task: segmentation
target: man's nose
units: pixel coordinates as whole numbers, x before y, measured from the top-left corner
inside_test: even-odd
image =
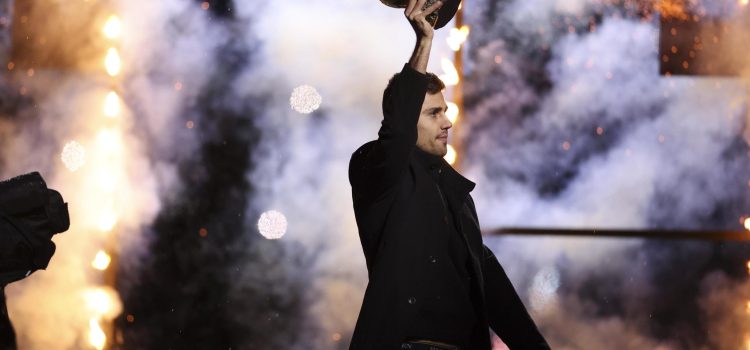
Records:
[[[452,128],[452,123],[445,113],[442,114],[443,119],[442,128],[446,130]]]

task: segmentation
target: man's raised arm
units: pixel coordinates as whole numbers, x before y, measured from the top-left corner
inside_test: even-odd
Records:
[[[425,75],[433,40],[434,29],[426,19],[427,16],[441,7],[443,3],[439,1],[422,11],[425,0],[411,0],[405,11],[405,15],[416,35],[416,44],[408,62],[400,73],[394,76],[383,96],[383,110],[384,118],[378,134],[378,140],[364,146],[355,152],[350,163],[349,176],[355,195],[355,200],[374,200],[395,184],[398,178],[408,166],[410,154],[416,145],[417,135],[416,127],[427,90],[427,84]]]

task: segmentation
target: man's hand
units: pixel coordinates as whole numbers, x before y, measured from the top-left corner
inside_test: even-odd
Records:
[[[443,1],[437,1],[431,6],[423,10],[426,0],[410,0],[405,11],[405,14],[415,32],[418,41],[425,39],[429,39],[431,40],[434,34],[434,29],[430,23],[426,19],[427,16],[436,11],[443,5]]]
[[[415,48],[409,61],[409,65],[417,71],[424,74],[428,63],[434,32],[432,25],[426,20],[426,16],[440,8],[444,2],[438,1],[426,9],[421,10],[427,0],[410,0],[405,12],[405,14],[416,34],[417,40]]]

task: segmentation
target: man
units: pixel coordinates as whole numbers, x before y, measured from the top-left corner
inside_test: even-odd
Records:
[[[434,31],[425,17],[443,5],[440,1],[423,10],[425,0],[411,0],[404,12],[416,34],[417,43],[409,61],[390,81],[383,98],[384,119],[376,140],[363,145],[352,155],[349,170],[356,219],[368,270],[369,282],[350,346],[351,350],[434,349],[486,350],[491,349],[489,327],[493,329],[511,349],[550,349],[529,316],[502,268],[490,250],[483,245],[474,204],[469,193],[475,185],[455,171],[441,158],[447,153],[448,131],[452,125],[445,115],[447,107],[441,91],[445,86],[437,77],[426,72]]]

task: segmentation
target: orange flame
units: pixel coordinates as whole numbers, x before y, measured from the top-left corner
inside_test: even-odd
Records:
[[[686,0],[659,0],[655,5],[655,10],[659,12],[663,17],[668,18],[672,18],[681,20],[685,20],[689,18],[686,9]]]

